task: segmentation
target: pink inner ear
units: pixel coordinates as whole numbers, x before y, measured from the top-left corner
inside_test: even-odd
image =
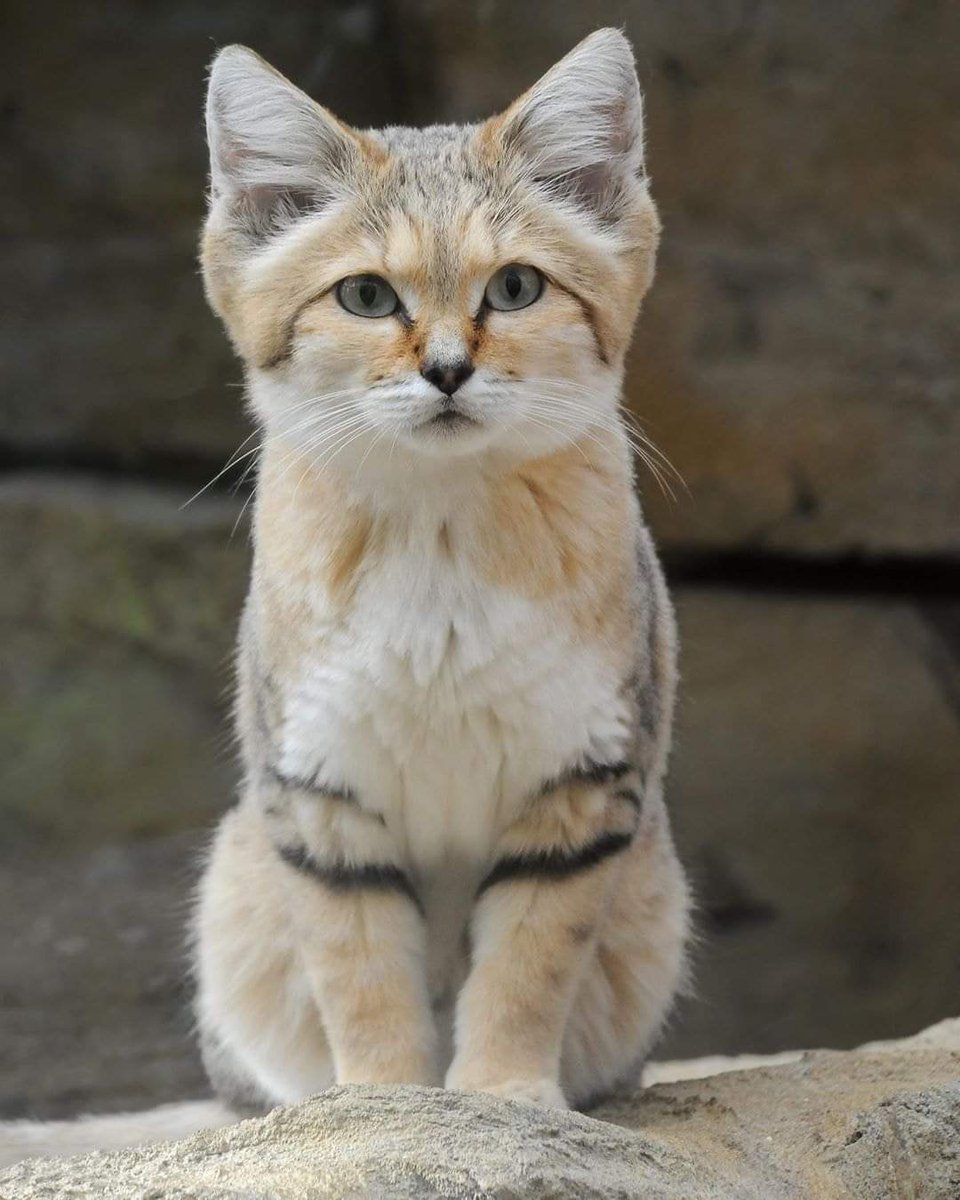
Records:
[[[643,128],[642,101],[629,44],[616,30],[603,30],[586,39],[513,104],[502,117],[502,137],[525,157],[538,181],[549,184],[555,194],[569,196],[607,220],[617,198],[626,194],[643,176]]]
[[[628,101],[626,97],[619,97],[603,109],[609,134],[610,150],[612,155],[621,156],[630,154],[638,138],[642,136],[642,128],[637,128],[636,115],[631,111],[633,106]]]
[[[239,195],[235,205],[237,213],[253,233],[264,235],[272,231],[278,231],[299,218],[323,207],[323,199],[319,193],[305,190],[260,185],[248,189]]]
[[[269,212],[279,207],[276,198],[282,198],[281,210],[293,214],[303,208],[303,197],[309,197],[311,204],[323,203],[324,197],[334,191],[361,147],[357,135],[251,52],[239,47],[228,47],[217,56],[211,69],[207,111],[214,199],[241,200],[251,213]]]
[[[619,219],[624,204],[632,190],[642,183],[643,175],[642,165],[632,170],[626,168],[625,155],[612,153],[608,161],[589,165],[579,169],[571,170],[556,175],[538,174],[536,178],[552,196],[571,201],[588,212],[604,224],[613,224]]]

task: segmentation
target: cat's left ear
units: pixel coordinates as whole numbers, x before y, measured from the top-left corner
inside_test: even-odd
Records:
[[[630,43],[621,31],[606,27],[587,37],[543,76],[500,117],[492,122],[505,148],[520,152],[531,175],[554,195],[569,200],[604,220],[616,219],[618,209],[631,191],[643,187],[643,104]]]

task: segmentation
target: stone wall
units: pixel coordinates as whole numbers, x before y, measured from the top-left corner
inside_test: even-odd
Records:
[[[502,0],[291,3],[38,4],[9,0],[0,52],[3,193],[0,273],[7,312],[0,329],[0,637],[0,886],[16,919],[0,943],[0,1041],[12,1049],[0,1088],[0,1113],[59,1113],[192,1093],[201,1085],[181,1012],[185,988],[178,934],[202,831],[229,800],[234,779],[228,723],[231,648],[249,552],[239,505],[220,484],[184,510],[181,506],[247,434],[235,364],[203,301],[194,258],[205,166],[200,119],[204,66],[216,44],[244,40],[354,123],[467,118],[495,111],[592,27],[624,22],[636,45],[647,101],[651,174],[666,227],[660,267],[630,359],[629,402],[688,482],[673,503],[646,478],[643,495],[675,582],[684,644],[684,681],[671,794],[680,843],[698,888],[703,935],[696,990],[669,1036],[672,1054],[838,1044],[903,1033],[954,1009],[960,970],[955,853],[960,827],[960,409],[955,365],[960,347],[960,80],[953,64],[960,10],[952,4],[626,2],[565,6]]]

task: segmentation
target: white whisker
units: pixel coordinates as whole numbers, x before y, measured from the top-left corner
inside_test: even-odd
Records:
[[[558,420],[562,412],[570,421],[579,416],[583,423],[589,423],[612,432],[618,429],[622,432],[634,452],[651,472],[663,492],[676,501],[676,496],[664,472],[668,471],[689,494],[689,489],[681,474],[667,456],[639,426],[639,421],[633,413],[621,406],[613,413],[606,413],[594,406],[590,406],[564,393],[564,388],[571,387],[586,394],[591,394],[589,389],[576,385],[569,385],[561,381],[549,381],[551,390],[542,387],[537,390],[534,398],[543,401],[551,411],[549,415]]]
[[[224,467],[195,493],[180,506],[180,511],[185,509],[202,495],[234,466],[244,459],[257,453],[261,449],[259,445],[238,456],[236,450]],[[260,431],[257,430],[241,443],[241,447]]]

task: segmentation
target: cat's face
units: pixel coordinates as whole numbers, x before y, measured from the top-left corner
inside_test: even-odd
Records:
[[[621,35],[606,30],[581,45],[506,113],[480,126],[360,133],[343,126],[246,50],[225,50],[213,67],[209,116],[214,192],[203,254],[208,291],[248,366],[253,403],[270,436],[279,437],[321,462],[379,463],[384,449],[445,459],[495,452],[534,458],[614,421],[623,356],[639,303],[651,276],[659,226],[640,171],[640,102],[630,52]]]

